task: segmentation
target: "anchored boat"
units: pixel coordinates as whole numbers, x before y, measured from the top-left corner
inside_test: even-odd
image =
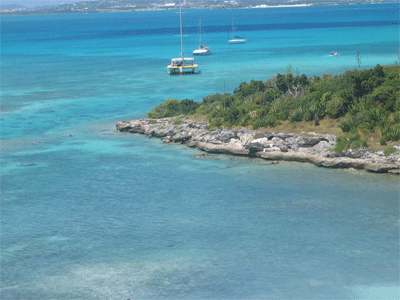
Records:
[[[174,58],[172,59],[170,64],[168,64],[167,69],[169,75],[191,74],[197,74],[198,72],[198,64],[194,63],[194,58],[188,58],[183,57],[179,58]]]
[[[240,37],[235,35],[234,19],[232,16],[232,27],[233,37],[232,39],[228,39],[228,44],[242,44],[247,42],[247,39],[243,38]]]
[[[202,34],[201,23],[201,19],[200,17],[199,26],[199,48],[193,51],[193,55],[210,55],[212,52],[210,48],[206,45],[202,45]]]
[[[175,75],[196,74],[199,72],[199,68],[198,64],[194,62],[194,58],[186,58],[184,57],[183,46],[182,23],[182,17],[181,4],[179,1],[180,26],[180,30],[181,48],[181,57],[179,58],[173,58],[167,67],[167,73],[170,75]]]

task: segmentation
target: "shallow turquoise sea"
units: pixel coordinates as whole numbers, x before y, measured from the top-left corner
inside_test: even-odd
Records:
[[[285,73],[288,65],[309,76],[340,73],[357,67],[355,52],[359,48],[362,68],[399,62],[399,3],[393,4],[226,10],[186,10],[183,15],[185,52],[187,56],[197,47],[197,26],[201,16],[204,31],[203,39],[213,50],[213,56],[197,58],[202,73],[191,76],[167,76],[166,66],[170,59],[180,55],[179,18],[175,11],[1,17],[1,280],[0,299],[397,299],[400,291],[399,278],[399,182],[397,177],[350,170],[323,169],[308,164],[286,163],[272,164],[262,160],[218,155],[212,160],[199,160],[192,157],[200,151],[137,135],[117,133],[114,128],[117,121],[146,117],[146,112],[169,97],[201,101],[203,97],[213,93],[233,92],[240,82],[267,79],[278,73]],[[238,34],[248,39],[247,45],[226,44],[233,14]],[[340,56],[329,56],[332,51],[340,52]]]

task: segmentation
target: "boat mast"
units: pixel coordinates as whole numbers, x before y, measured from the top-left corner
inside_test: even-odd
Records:
[[[199,24],[200,22],[199,27],[200,36],[199,41],[199,46],[201,49],[202,43],[201,28],[201,16],[200,19]]]
[[[234,22],[233,11],[232,13],[232,24],[233,38],[235,38],[235,35],[234,30],[235,30],[234,26]]]
[[[179,5],[180,21],[180,30],[181,46],[181,51],[182,63],[184,59],[183,45],[183,41],[182,24],[182,16],[181,5],[181,1],[179,1]]]

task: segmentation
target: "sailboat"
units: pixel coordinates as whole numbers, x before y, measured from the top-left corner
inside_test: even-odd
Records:
[[[202,40],[201,35],[202,31],[201,26],[201,19],[200,17],[199,26],[199,48],[193,51],[193,55],[210,55],[212,52],[210,48],[206,45],[202,45]]]
[[[247,42],[247,39],[243,38],[240,37],[235,35],[234,19],[232,16],[232,27],[233,37],[232,39],[228,39],[228,44],[242,44]]]
[[[191,74],[197,74],[199,71],[199,65],[194,62],[194,58],[190,58],[184,57],[183,46],[182,24],[182,17],[181,4],[179,0],[180,27],[181,51],[181,57],[177,58],[173,58],[167,67],[167,73],[170,75]]]

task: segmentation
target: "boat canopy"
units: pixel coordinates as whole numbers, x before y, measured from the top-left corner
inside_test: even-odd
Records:
[[[194,58],[174,58],[170,61],[172,62],[176,62],[189,61],[193,62],[194,60]]]

